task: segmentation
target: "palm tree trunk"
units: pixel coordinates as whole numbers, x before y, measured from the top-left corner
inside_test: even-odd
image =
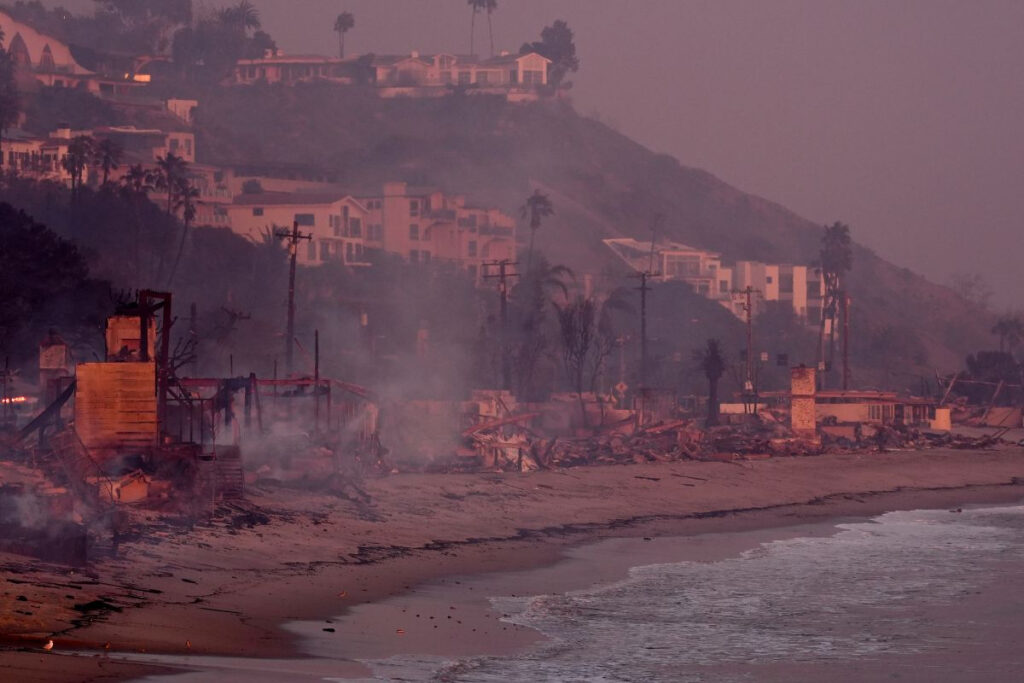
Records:
[[[189,224],[188,220],[184,220],[182,233],[177,252],[168,277],[167,284],[168,288],[173,281],[182,256],[184,247],[188,232]]]
[[[824,361],[824,350],[825,324],[827,307],[823,300],[823,306],[821,311],[817,355],[816,372],[820,369]],[[820,372],[817,373],[817,383],[819,389],[823,388],[823,378]]]
[[[344,59],[345,45],[345,32],[341,32],[340,58]]]
[[[527,266],[526,270],[528,274],[531,272],[532,264],[532,260],[534,249],[534,245],[536,232],[536,228],[534,226],[531,230],[530,241],[528,250],[527,261]]]
[[[581,424],[583,429],[585,430],[589,428],[586,413],[586,405],[583,396],[583,386],[584,382],[582,362],[580,367],[577,371],[576,386],[579,404],[581,409]]]
[[[471,13],[471,34],[470,55],[474,55],[474,44],[475,22],[476,9],[474,6]]]
[[[490,44],[490,54],[492,58],[495,53],[494,48],[492,19],[491,14],[493,13],[489,10],[487,14],[489,32]]]
[[[709,378],[708,414],[706,422],[706,426],[714,426],[718,425],[718,380]]]

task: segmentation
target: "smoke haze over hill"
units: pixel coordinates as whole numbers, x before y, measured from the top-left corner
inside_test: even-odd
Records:
[[[776,201],[819,224],[839,219],[852,225],[856,238],[890,259],[941,282],[958,272],[979,272],[994,286],[996,307],[1017,307],[1015,292],[1024,282],[1011,248],[1022,207],[1019,190],[1024,180],[1024,88],[1016,72],[1024,56],[1019,36],[1024,20],[1024,4],[993,0],[977,3],[915,2],[758,2],[750,0],[708,3],[667,0],[518,0],[500,3],[494,21],[496,49],[516,49],[554,19],[565,18],[575,32],[583,69],[572,77],[577,109],[601,118],[653,150],[674,155],[685,165],[706,169],[743,190]],[[356,27],[347,35],[348,52],[468,51],[469,12],[463,0],[262,0],[257,3],[265,25],[286,52],[336,52],[333,16],[344,8],[356,15]],[[60,3],[75,11],[92,11],[91,0],[70,0]],[[486,43],[486,28],[477,27],[478,48]]]

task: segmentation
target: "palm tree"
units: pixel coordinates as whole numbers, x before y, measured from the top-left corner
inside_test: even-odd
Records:
[[[177,252],[170,272],[168,276],[167,285],[170,286],[176,273],[183,251],[190,225],[197,213],[197,199],[200,195],[200,191],[189,181],[187,177],[183,177],[178,180],[177,199],[175,209],[182,209],[182,231]]]
[[[483,0],[483,4],[487,14],[489,34],[490,44],[490,53],[493,58],[495,53],[493,36],[492,15],[497,8],[497,0]]]
[[[708,381],[709,390],[708,395],[708,413],[705,426],[714,426],[718,424],[718,383],[725,371],[725,362],[722,354],[719,339],[712,338],[707,340],[705,348],[694,352],[695,357],[703,371]]]
[[[521,217],[529,220],[531,232],[527,261],[527,269],[529,271],[532,261],[535,237],[537,230],[541,225],[543,219],[554,214],[553,205],[549,197],[536,189],[527,199],[520,211]]]
[[[110,172],[117,169],[123,154],[123,147],[113,139],[105,138],[96,145],[94,151],[94,162],[102,171],[102,186],[106,187],[109,181]]]
[[[220,10],[217,16],[221,23],[225,25],[241,29],[245,31],[251,30],[255,31],[261,29],[261,23],[259,11],[249,0],[241,0],[237,5]]]
[[[167,191],[167,214],[172,214],[177,193],[182,187],[182,179],[186,178],[188,165],[182,158],[168,152],[165,157],[157,157],[157,169],[154,182],[156,189]]]
[[[72,139],[68,145],[67,152],[61,162],[61,166],[70,174],[72,197],[76,194],[82,183],[83,176],[88,164],[94,156],[95,140],[88,135],[80,135]]]
[[[467,0],[467,4],[471,7],[471,30],[470,53],[472,56],[474,53],[474,48],[475,44],[474,40],[475,36],[475,18],[477,13],[487,7],[488,0]]]
[[[1000,340],[999,350],[1012,352],[1016,346],[1020,344],[1022,337],[1024,337],[1024,324],[1018,316],[1014,315],[1009,315],[1001,317],[991,329],[992,334],[998,335]]]
[[[584,429],[588,427],[586,415],[586,405],[583,395],[587,366],[597,334],[596,328],[598,308],[594,299],[580,295],[561,306],[554,304],[556,310],[560,333],[562,361],[569,384],[576,393],[581,411],[581,423]]]
[[[844,295],[842,278],[852,267],[852,244],[849,226],[837,221],[831,226],[826,226],[822,237],[820,253],[820,266],[825,289],[825,295],[819,334],[819,367],[824,359],[825,320],[829,318],[832,322],[830,332],[830,358],[834,352],[834,341],[837,315],[839,303]]]
[[[136,164],[131,166],[121,179],[121,189],[122,193],[125,197],[136,196],[145,196],[155,189],[154,173],[146,169],[140,164]]]
[[[346,11],[339,14],[336,19],[333,30],[339,34],[339,57],[344,59],[345,47],[345,34],[355,26],[354,15],[350,12]]]
[[[132,205],[135,219],[134,223],[132,252],[133,273],[136,286],[141,285],[140,278],[141,236],[142,222],[140,202],[148,200],[148,196],[155,188],[155,172],[146,169],[140,164],[131,165],[121,180],[120,192],[123,198],[130,201]]]
[[[525,400],[530,397],[541,399],[534,381],[538,365],[547,352],[550,340],[547,331],[547,302],[568,302],[568,281],[574,279],[572,270],[563,265],[551,265],[541,255],[524,274],[516,286],[512,297],[515,320],[513,325],[511,354],[517,389],[516,393]]]

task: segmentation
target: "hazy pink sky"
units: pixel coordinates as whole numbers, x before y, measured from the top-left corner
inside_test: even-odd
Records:
[[[654,150],[675,155],[683,164],[703,168],[741,189],[781,203],[815,222],[847,221],[855,237],[891,260],[944,282],[952,272],[981,272],[996,290],[998,308],[1024,306],[1017,289],[1024,286],[1024,273],[1017,252],[1024,209],[1024,1],[868,0],[501,0],[493,21],[497,48],[514,50],[556,18],[565,18],[575,32],[581,64],[573,92],[578,110],[601,119]],[[333,17],[344,8],[354,13],[357,25],[347,38],[348,52],[468,51],[470,15],[466,0],[254,0],[270,33],[287,52],[336,52]],[[486,19],[477,25],[477,52],[487,50]],[[90,0],[64,0],[69,8],[92,7]]]

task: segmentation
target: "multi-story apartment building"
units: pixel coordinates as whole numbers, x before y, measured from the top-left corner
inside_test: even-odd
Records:
[[[728,300],[732,289],[731,272],[727,269],[723,269],[720,254],[672,242],[653,244],[649,241],[640,241],[630,238],[604,239],[607,246],[633,269],[652,273],[652,280],[682,280],[691,285],[696,292],[714,300]]]
[[[770,264],[753,261],[738,261],[730,266],[723,265],[720,254],[670,242],[655,245],[627,238],[604,240],[606,244],[634,270],[654,272],[653,279],[686,281],[698,293],[718,302],[740,318],[745,316],[746,297],[743,293],[748,287],[753,290],[751,299],[755,314],[765,301],[781,301],[791,306],[795,314],[809,324],[816,325],[821,321],[824,291],[824,285],[819,270],[812,265]]]
[[[468,205],[464,197],[447,195],[436,190],[411,188],[404,183],[386,183],[379,192],[354,197],[340,191],[330,193],[306,191],[242,193],[228,203],[213,200],[200,209],[199,223],[225,226],[252,239],[261,239],[268,229],[287,228],[297,221],[301,231],[312,235],[310,242],[299,246],[298,263],[313,266],[333,259],[348,265],[365,264],[373,251],[394,254],[411,263],[449,263],[468,272],[477,282],[481,279],[483,263],[515,258],[515,220],[499,210]],[[226,187],[233,181],[223,178],[214,185]]]
[[[297,262],[302,265],[312,266],[331,261],[352,265],[366,264],[367,250],[381,249],[380,235],[370,231],[367,221],[368,209],[362,202],[350,196],[339,193],[321,195],[309,193],[261,192],[236,196],[232,203],[223,207],[226,212],[228,224],[233,231],[259,241],[276,229],[289,229],[297,222],[300,231],[311,237],[298,245]]]
[[[468,206],[464,197],[447,195],[434,189],[411,188],[403,182],[385,183],[380,193],[360,198],[368,209],[369,230],[379,236],[383,251],[396,254],[411,262],[446,261],[466,270],[477,280],[481,275],[484,262],[515,258],[515,220],[497,209]]]

